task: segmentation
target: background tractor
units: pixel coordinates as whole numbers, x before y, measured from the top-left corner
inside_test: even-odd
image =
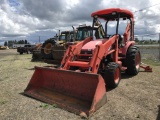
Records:
[[[4,50],[9,49],[8,46],[0,46],[0,50]]]
[[[63,56],[59,56],[57,57],[57,56],[53,54],[53,50],[60,50],[64,51],[66,49],[65,46],[66,42],[69,41],[73,40],[74,38],[73,39],[74,35],[74,32],[72,31],[62,31],[60,35],[58,37],[58,41],[57,38],[52,38],[47,40],[43,43],[41,51],[42,57],[43,59],[48,60],[52,60],[56,59],[53,57],[61,58]]]
[[[57,50],[61,50],[63,53],[66,48],[65,47],[66,42],[75,39],[73,38],[75,33],[72,31],[63,31],[62,30],[61,35],[59,30],[59,34],[57,37],[57,35],[53,38],[51,38],[45,41],[41,46],[41,47],[33,51],[32,60],[32,61],[41,60],[45,60],[47,62],[49,60],[54,60],[55,58],[53,57],[57,56],[53,54],[53,49],[54,51]],[[59,59],[59,55],[58,57],[55,57]]]

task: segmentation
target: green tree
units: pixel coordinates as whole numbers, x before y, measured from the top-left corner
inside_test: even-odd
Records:
[[[149,44],[151,42],[149,40],[145,40],[144,43],[145,44]]]
[[[150,44],[154,43],[153,42],[150,38]]]
[[[140,40],[139,43],[140,44],[144,44],[144,40]]]
[[[8,47],[12,47],[14,42],[15,41],[10,40],[9,42],[8,40]]]
[[[25,40],[25,44],[28,44],[28,42],[29,41]]]
[[[17,44],[17,42],[18,41],[14,40],[14,44]]]
[[[21,44],[21,43],[20,39],[18,42],[17,40],[17,44]]]
[[[8,46],[8,44],[6,40],[4,43],[4,46]]]
[[[25,44],[25,41],[24,40],[20,40],[20,44]]]
[[[20,40],[16,43],[20,44],[24,44],[24,41],[22,40]]]
[[[139,42],[138,38],[135,38],[135,42],[138,43],[139,43]]]

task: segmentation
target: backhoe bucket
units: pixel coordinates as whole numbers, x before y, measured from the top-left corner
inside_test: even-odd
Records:
[[[66,50],[64,47],[65,46],[54,46],[52,50],[52,55],[54,59],[61,62],[61,61],[63,58],[64,54]]]
[[[33,50],[32,59],[31,61],[38,61],[42,60],[42,55],[40,50]]]
[[[83,116],[89,116],[103,105],[105,104],[107,100],[106,95],[106,90],[104,81],[101,75],[95,74],[86,73],[70,71],[68,70],[62,70],[53,68],[41,67],[35,67],[35,71],[27,87],[24,92],[24,94],[37,99],[44,102],[54,105],[67,110],[76,114]]]

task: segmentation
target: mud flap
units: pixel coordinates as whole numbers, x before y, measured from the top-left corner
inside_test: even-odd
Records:
[[[77,72],[66,70],[61,70],[52,68],[42,67],[35,67],[35,71],[27,87],[24,92],[24,94],[44,102],[51,104],[55,104],[59,107],[67,110],[76,114],[87,116],[91,115],[94,112],[106,103],[107,99],[106,94],[106,90],[104,81],[101,76],[102,75]]]

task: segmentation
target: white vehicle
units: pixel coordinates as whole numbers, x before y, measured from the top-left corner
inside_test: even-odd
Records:
[[[15,49],[19,47],[24,47],[25,45],[29,45],[27,44],[13,44],[12,48]]]

